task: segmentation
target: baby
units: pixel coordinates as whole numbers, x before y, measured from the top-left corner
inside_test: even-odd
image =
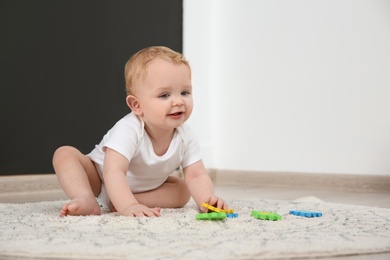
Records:
[[[190,129],[185,123],[192,113],[193,105],[191,71],[188,61],[180,54],[166,47],[159,46],[146,48],[133,55],[125,66],[125,75],[127,96],[126,101],[131,111],[111,128],[91,153],[84,155],[74,147],[64,146],[57,149],[53,157],[53,165],[60,184],[66,194],[70,197],[71,201],[63,206],[59,216],[74,215],[97,215],[102,213],[97,197],[103,206],[124,216],[147,217],[160,216],[160,208],[175,208],[185,206],[192,197],[202,212],[208,212],[201,204],[205,202],[216,207],[227,209],[227,204],[213,193],[213,185],[202,162],[199,145]],[[184,173],[184,180],[170,175],[180,166]]]

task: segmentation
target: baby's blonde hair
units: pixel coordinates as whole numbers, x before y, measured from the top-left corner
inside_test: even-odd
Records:
[[[126,64],[125,69],[125,73],[126,89],[127,95],[134,95],[134,86],[138,80],[143,79],[147,73],[148,63],[158,58],[171,62],[175,64],[185,64],[190,69],[189,63],[182,54],[172,50],[170,48],[162,46],[153,46],[141,50],[136,53],[130,58]]]

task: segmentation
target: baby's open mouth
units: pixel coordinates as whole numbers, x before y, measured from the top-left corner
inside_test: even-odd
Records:
[[[174,116],[178,116],[184,113],[182,112],[178,112],[170,114],[170,115]]]

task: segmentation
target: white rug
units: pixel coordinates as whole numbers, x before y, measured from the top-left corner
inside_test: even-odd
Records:
[[[0,204],[0,257],[21,257],[26,256],[40,258],[109,259],[236,259],[295,258],[348,255],[390,252],[390,209],[335,204],[327,203],[313,197],[306,197],[293,201],[278,201],[255,199],[230,202],[230,206],[239,214],[238,218],[221,221],[202,221],[194,219],[198,212],[193,202],[181,209],[163,209],[161,218],[135,218],[121,217],[114,213],[97,216],[59,218],[58,214],[64,201],[18,204]],[[252,209],[262,211],[272,211],[283,215],[282,221],[267,221],[255,219],[251,215]],[[297,209],[319,211],[324,215],[319,218],[306,218],[289,215],[289,210]]]

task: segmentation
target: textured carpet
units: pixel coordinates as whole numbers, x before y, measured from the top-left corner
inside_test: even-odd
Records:
[[[295,258],[365,254],[384,252],[390,252],[390,209],[357,206],[327,203],[313,197],[305,197],[293,201],[259,200],[261,199],[231,201],[230,206],[239,214],[238,218],[221,221],[206,221],[194,220],[198,211],[192,201],[183,209],[163,209],[161,218],[135,218],[121,217],[114,213],[105,214],[100,216],[74,217],[58,217],[58,213],[64,201],[59,201],[23,204],[0,204],[0,257],[19,257],[26,256],[39,258],[110,259],[234,259]],[[278,212],[284,218],[280,221],[266,221],[253,218],[250,213],[253,210]],[[317,218],[306,218],[289,215],[289,210],[297,209],[321,211],[324,216]]]

